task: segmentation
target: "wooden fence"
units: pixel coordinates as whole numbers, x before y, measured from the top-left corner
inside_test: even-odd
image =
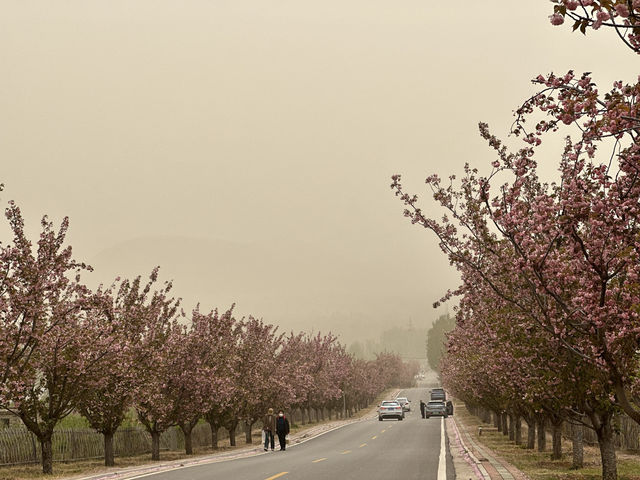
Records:
[[[104,458],[104,440],[102,435],[89,428],[79,428],[77,429],[63,429],[55,430],[52,441],[53,455],[54,462]],[[22,426],[0,429],[0,466],[37,463],[41,463],[41,449],[38,439]],[[151,453],[151,437],[144,428],[140,427],[119,428],[114,435],[114,456],[119,457],[141,455]],[[168,430],[161,435],[161,450],[184,450],[184,435],[177,426]],[[195,426],[192,432],[192,444],[194,448],[211,446],[211,431],[208,423],[202,422]],[[288,415],[293,424],[332,418],[337,418],[337,413],[329,410],[313,411],[311,420],[298,409]],[[236,433],[236,439],[243,439],[245,434],[242,423],[239,423]],[[218,441],[228,439],[228,432],[222,428],[218,432]],[[262,428],[259,423],[254,428]]]
[[[54,432],[52,443],[54,461],[70,461],[103,458],[104,454],[104,440],[102,435],[91,429],[61,429]],[[0,430],[0,466],[35,463],[41,463],[41,450],[39,442],[35,436],[24,428],[7,428]],[[151,437],[143,427],[119,428],[114,435],[114,453],[116,457],[132,456],[151,453]],[[161,450],[178,450],[184,448],[184,437],[181,431],[176,427],[168,430],[161,435]],[[211,445],[211,434],[209,424],[197,424],[192,433],[193,447],[199,447]],[[220,440],[228,437],[227,432],[222,429],[218,433]]]

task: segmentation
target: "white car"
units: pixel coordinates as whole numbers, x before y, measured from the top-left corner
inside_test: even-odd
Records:
[[[405,397],[397,397],[396,400],[402,407],[403,409],[403,411],[411,411],[410,401]]]
[[[400,421],[404,419],[404,411],[401,405],[397,401],[393,400],[394,401],[384,401],[379,405],[378,410],[378,420],[381,421],[385,418],[395,418]]]

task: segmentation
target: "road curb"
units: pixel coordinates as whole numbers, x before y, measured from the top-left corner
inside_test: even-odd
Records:
[[[468,463],[478,480],[486,480],[491,478],[482,464],[464,442],[459,428],[455,418],[451,417],[451,421],[460,453],[464,460]]]

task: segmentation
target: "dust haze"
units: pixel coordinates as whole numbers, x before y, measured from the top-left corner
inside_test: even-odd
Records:
[[[408,190],[421,194],[426,210],[433,215],[423,181],[427,175],[460,172],[465,161],[484,166],[492,154],[477,135],[477,121],[487,121],[498,136],[507,137],[513,109],[533,91],[529,80],[539,73],[594,70],[601,85],[615,81],[606,72],[633,72],[633,61],[608,34],[594,35],[587,42],[549,24],[550,2],[525,0],[438,2],[406,0],[307,1],[303,0],[115,1],[0,1],[0,181],[7,185],[1,201],[15,199],[24,211],[30,233],[36,234],[43,213],[58,221],[67,214],[71,220],[69,239],[77,257],[96,269],[86,280],[92,285],[111,282],[115,276],[146,275],[158,264],[163,279],[171,279],[188,309],[199,301],[203,310],[235,304],[240,315],[252,314],[287,329],[335,331],[346,342],[378,338],[382,331],[397,326],[426,327],[449,307],[433,310],[432,304],[458,281],[432,235],[408,223],[389,186],[391,174],[402,173]]]

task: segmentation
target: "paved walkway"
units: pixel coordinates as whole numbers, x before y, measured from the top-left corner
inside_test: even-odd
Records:
[[[462,458],[466,462],[467,468],[457,465],[457,478],[463,480],[469,479],[486,480],[529,480],[525,474],[503,460],[497,458],[493,452],[474,437],[470,432],[471,428],[466,426],[454,416],[447,418],[449,425],[448,430],[449,434],[450,448],[454,457]]]

